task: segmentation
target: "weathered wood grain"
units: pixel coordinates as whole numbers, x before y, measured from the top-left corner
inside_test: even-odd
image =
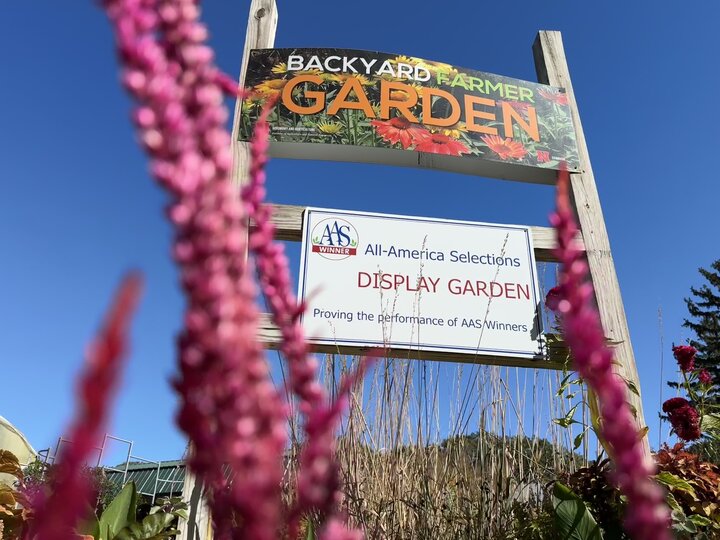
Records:
[[[260,48],[273,48],[278,19],[278,12],[275,0],[253,0],[251,4],[239,78],[239,86],[244,84],[250,50]],[[246,184],[248,179],[248,168],[250,161],[249,143],[238,140],[241,117],[242,100],[238,99],[236,101],[233,123],[232,136],[233,170],[232,175],[233,182],[240,186]]]
[[[640,384],[619,285],[598,193],[565,55],[561,34],[556,31],[540,31],[533,46],[536,69],[539,82],[565,88],[569,102],[577,140],[581,173],[571,175],[571,191],[584,241],[587,258],[601,320],[606,337],[617,344],[615,348],[616,358],[620,365],[616,368],[619,374],[636,385],[640,391]],[[636,408],[638,428],[646,426],[641,398],[630,393],[630,403]],[[644,439],[646,452],[650,453],[647,435]]]
[[[493,355],[466,353],[455,353],[420,350],[416,348],[390,348],[382,350],[381,354],[385,357],[390,358],[424,360],[517,367],[535,368],[561,370],[567,359],[567,349],[557,337],[552,335],[546,335],[548,339],[547,358],[533,359],[515,358]],[[267,349],[278,349],[281,342],[280,332],[271,322],[269,314],[261,314],[257,335]],[[364,347],[340,345],[314,344],[310,343],[312,352],[346,355],[363,355],[373,350],[378,351],[377,347]]]

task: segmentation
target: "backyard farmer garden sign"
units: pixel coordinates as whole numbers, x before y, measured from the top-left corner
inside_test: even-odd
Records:
[[[248,140],[263,103],[270,99],[277,99],[277,104],[270,118],[272,154],[278,157],[359,161],[404,165],[417,165],[486,176],[551,183],[561,162],[566,162],[570,170],[578,168],[578,158],[568,100],[563,89],[460,68],[446,64],[384,53],[338,49],[261,49],[251,51],[245,85],[253,93],[243,102],[240,140]]]

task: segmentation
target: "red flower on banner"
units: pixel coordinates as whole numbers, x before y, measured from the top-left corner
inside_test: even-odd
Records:
[[[502,159],[506,160],[509,158],[519,159],[523,157],[527,154],[527,151],[521,142],[514,141],[509,138],[504,139],[496,135],[485,135],[481,138],[485,144]]]
[[[672,347],[674,356],[682,372],[688,372],[694,370],[694,363],[697,350],[691,346],[681,345]]]
[[[462,154],[469,153],[469,149],[462,143],[448,136],[441,133],[433,133],[428,137],[416,143],[416,151],[449,155],[454,155],[458,156]]]
[[[382,139],[392,144],[399,143],[405,150],[430,136],[429,132],[423,128],[413,124],[406,119],[401,117],[396,117],[385,121],[381,120],[372,120],[371,124]]]
[[[674,431],[679,437],[686,441],[698,440],[701,436],[700,421],[698,412],[685,398],[675,397],[664,402],[662,408],[667,414]]]
[[[539,89],[539,94],[544,98],[553,102],[559,105],[566,106],[568,105],[568,97],[566,93],[561,93],[546,89]]]

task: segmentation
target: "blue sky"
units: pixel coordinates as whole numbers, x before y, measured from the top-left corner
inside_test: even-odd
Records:
[[[146,160],[136,145],[128,117],[130,103],[119,86],[111,32],[104,16],[93,1],[39,0],[6,4],[0,23],[2,82],[0,89],[0,359],[3,387],[0,397],[0,413],[16,424],[38,449],[53,445],[71,413],[73,384],[84,350],[123,271],[139,267],[147,279],[145,295],[134,324],[132,354],[111,429],[113,434],[136,441],[138,455],[155,459],[177,458],[185,444],[170,420],[176,403],[167,383],[174,370],[174,343],[183,304],[168,253],[172,233],[161,212],[167,199],[146,174]],[[526,80],[535,80],[531,46],[538,29],[561,30],[614,254],[639,369],[652,444],[656,445],[660,387],[658,309],[663,311],[666,375],[672,370],[669,346],[689,336],[680,324],[686,313],[683,298],[699,280],[697,269],[720,257],[717,238],[720,194],[714,166],[720,141],[716,27],[720,6],[709,2],[670,4],[654,2],[467,2],[463,4],[367,1],[355,4],[326,0],[295,2],[281,0],[276,46],[356,48],[400,53]],[[426,171],[362,165],[277,160],[269,169],[269,199],[276,202],[493,222],[544,225],[552,208],[552,188]],[[248,2],[212,0],[202,3],[220,66],[236,77],[243,48]]]

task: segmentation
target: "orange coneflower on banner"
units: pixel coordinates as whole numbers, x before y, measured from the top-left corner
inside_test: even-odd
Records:
[[[432,133],[430,136],[417,144],[415,149],[418,151],[439,154],[454,155],[458,156],[462,154],[469,153],[470,151],[464,144],[448,136],[441,133]]]
[[[372,120],[371,124],[382,139],[392,144],[399,143],[405,149],[424,140],[430,137],[430,133],[420,126],[410,123],[407,119],[400,117],[396,117],[385,121],[379,120]]]
[[[508,138],[504,139],[496,135],[486,135],[481,138],[485,144],[502,159],[505,160],[509,158],[519,159],[523,157],[527,154],[526,148],[519,142]]]

